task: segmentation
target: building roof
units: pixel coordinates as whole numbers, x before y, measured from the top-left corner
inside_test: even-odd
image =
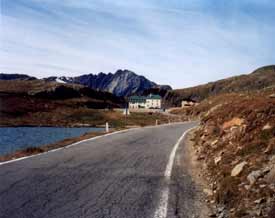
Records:
[[[133,96],[129,97],[129,102],[134,103],[145,103],[147,99],[156,100],[161,100],[161,96],[157,95],[153,95],[151,94],[146,97],[144,96]]]
[[[146,99],[152,99],[157,100],[161,100],[161,96],[157,95],[154,95],[150,94],[149,97],[148,95]]]
[[[146,97],[142,96],[133,96],[129,97],[129,102],[134,103],[145,103],[146,101]]]

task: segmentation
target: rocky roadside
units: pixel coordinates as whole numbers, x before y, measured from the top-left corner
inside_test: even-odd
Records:
[[[201,164],[202,176],[209,186],[205,191],[208,196],[208,201],[215,210],[211,217],[228,218],[255,218],[262,217],[275,218],[275,100],[264,96],[244,96],[235,97],[230,100],[223,98],[214,105],[202,117],[200,126],[196,131],[194,135],[194,147],[196,154],[196,160]]]
[[[189,177],[191,178],[189,182],[189,187],[193,190],[190,190],[191,194],[185,200],[192,203],[185,209],[190,212],[189,216],[178,216],[181,217],[204,218],[211,216],[215,212],[215,208],[211,205],[209,201],[208,196],[210,192],[209,189],[209,185],[204,177],[204,167],[202,162],[198,161],[196,150],[195,141],[194,141],[196,129],[194,129],[187,134],[184,141],[186,146],[180,148],[178,153],[182,154],[181,158],[177,158],[176,166],[178,165],[182,166],[181,168],[181,172],[178,172],[179,175],[184,175],[180,183],[186,183]],[[182,204],[184,205],[186,204],[182,200]],[[189,194],[185,192],[183,195]]]
[[[234,165],[228,177],[219,178],[221,171],[216,174],[209,168],[209,164],[206,160],[199,146],[196,141],[196,136],[202,127],[201,127],[187,134],[186,143],[188,144],[184,150],[185,155],[183,164],[188,166],[188,172],[192,177],[196,185],[205,194],[195,201],[200,211],[200,215],[193,216],[197,218],[213,217],[222,218],[235,218],[240,217],[251,218],[262,217],[275,218],[275,213],[274,183],[275,181],[275,160],[274,156],[260,170],[249,170],[253,168],[249,162],[244,161]],[[223,159],[219,156],[213,159],[216,165]],[[242,179],[247,180],[240,182]]]

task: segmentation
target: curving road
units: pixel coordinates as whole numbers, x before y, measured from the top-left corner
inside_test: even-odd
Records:
[[[155,127],[135,129],[125,132],[111,135],[88,141],[53,152],[6,164],[0,166],[0,218],[41,218],[45,217],[62,218],[80,217],[103,218],[156,218],[175,217],[179,216],[177,205],[171,202],[176,196],[178,191],[172,176],[172,181],[167,181],[165,174],[173,150],[178,141],[185,131],[197,125],[195,122],[186,123]],[[183,192],[187,191],[193,187],[183,187]],[[165,199],[165,190],[169,194],[169,198]]]

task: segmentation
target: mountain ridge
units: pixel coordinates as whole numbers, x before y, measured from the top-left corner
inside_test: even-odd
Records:
[[[128,70],[123,70],[119,69],[114,73],[105,73],[101,72],[98,74],[84,74],[79,76],[73,77],[52,77],[44,78],[44,80],[49,81],[59,80],[68,83],[74,83],[84,85],[96,90],[105,91],[112,93],[118,96],[122,96],[126,97],[135,94],[142,94],[146,90],[154,88],[159,88],[165,90],[171,90],[172,88],[167,85],[159,85],[143,76],[137,74],[132,71]]]
[[[181,89],[171,90],[167,92],[164,98],[165,105],[168,107],[181,106],[181,101],[185,100],[197,102],[200,102],[206,98],[220,94],[238,92],[246,92],[260,90],[275,85],[275,65],[268,65],[270,66],[265,66],[258,69],[249,74],[244,74],[223,79],[192,87]]]
[[[63,83],[78,84],[86,86],[95,90],[109,92],[117,96],[122,97],[127,97],[131,95],[142,95],[147,90],[154,89],[158,90],[162,93],[166,93],[167,91],[173,89],[168,85],[160,85],[146,78],[145,76],[139,75],[132,71],[126,69],[124,70],[119,69],[114,73],[105,73],[101,72],[97,74],[85,74],[78,76],[73,77],[59,76],[61,77],[53,76],[47,77],[42,79],[48,82],[54,82]],[[22,74],[0,74],[0,80],[13,80],[17,79],[22,80],[32,80],[37,78]]]

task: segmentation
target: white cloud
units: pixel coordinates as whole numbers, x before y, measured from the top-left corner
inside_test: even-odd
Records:
[[[77,75],[83,73],[112,72],[120,68],[126,68],[131,69],[159,83],[168,83],[176,87],[185,87],[229,76],[248,72],[259,66],[274,63],[274,51],[273,38],[275,31],[273,27],[275,22],[267,15],[253,9],[251,13],[243,10],[243,5],[236,2],[213,5],[213,0],[204,1],[200,0],[171,1],[157,0],[147,1],[143,0],[135,1],[110,0],[80,1],[67,0],[63,1],[43,0],[22,1],[26,4],[16,4],[16,1],[3,0],[4,9],[2,15],[3,29],[1,36],[3,44],[0,51],[0,71],[25,73],[40,77],[51,75]],[[253,8],[260,5],[264,8],[267,1],[261,4],[257,1],[249,5]],[[227,12],[224,16],[215,11],[215,7]],[[263,17],[266,22],[262,23],[259,17]],[[249,4],[246,0],[243,4]]]

